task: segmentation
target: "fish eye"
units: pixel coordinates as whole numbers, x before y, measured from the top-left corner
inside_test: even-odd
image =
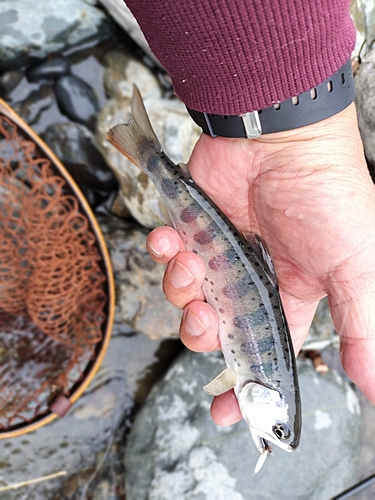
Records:
[[[288,426],[284,424],[277,424],[273,427],[273,431],[279,440],[285,440],[289,438],[291,434],[290,430]]]

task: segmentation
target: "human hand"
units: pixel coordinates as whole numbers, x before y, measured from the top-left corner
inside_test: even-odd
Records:
[[[374,187],[367,170],[357,125],[355,108],[353,104],[342,112],[326,120],[303,128],[261,136],[257,140],[214,138],[202,135],[196,145],[189,163],[189,170],[194,180],[232,221],[239,231],[256,233],[264,239],[273,259],[279,282],[281,296],[296,353],[300,350],[320,299],[328,294],[332,317],[339,336],[342,364],[348,375],[371,401],[375,403],[375,206]],[[202,261],[195,253],[186,252],[182,241],[172,228],[160,227],[149,234],[148,247],[150,254],[157,263],[168,263],[163,284],[167,299],[177,307],[184,309],[180,330],[181,340],[193,351],[211,351],[219,348],[217,315],[205,301],[201,288],[205,270]],[[214,421],[220,425],[229,425],[242,417],[233,390],[214,399],[211,410]]]

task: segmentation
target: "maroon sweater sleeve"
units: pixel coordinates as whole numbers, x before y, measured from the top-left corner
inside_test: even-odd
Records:
[[[196,110],[225,115],[239,114],[268,107],[312,88],[333,74],[349,59],[355,43],[355,29],[349,14],[349,0],[125,0],[141,27],[153,52],[171,76],[176,94],[189,107]]]

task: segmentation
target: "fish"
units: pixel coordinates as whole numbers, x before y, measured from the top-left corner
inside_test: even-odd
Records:
[[[175,228],[184,242],[187,250],[198,254],[206,265],[206,274],[202,287],[206,301],[216,310],[219,322],[219,339],[227,368],[203,389],[208,395],[216,396],[234,389],[243,418],[247,424],[256,447],[260,455],[254,471],[259,472],[274,445],[288,452],[295,450],[299,446],[301,430],[301,404],[295,358],[290,334],[280,297],[277,277],[272,259],[265,243],[260,236],[253,233],[240,233],[228,218],[193,180],[186,165],[174,163],[168,158],[154,132],[138,89],[134,84],[129,123],[116,125],[107,132],[107,140],[149,176],[159,192],[162,200],[160,209],[166,223]]]

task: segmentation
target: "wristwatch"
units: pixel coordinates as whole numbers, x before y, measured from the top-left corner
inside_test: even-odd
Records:
[[[204,133],[214,137],[219,136],[233,138],[256,138],[261,135],[298,128],[326,119],[342,111],[354,101],[355,95],[355,88],[350,60],[334,74],[314,88],[287,100],[264,109],[237,116],[232,115],[228,116],[200,112],[187,108],[192,118],[202,129]]]

